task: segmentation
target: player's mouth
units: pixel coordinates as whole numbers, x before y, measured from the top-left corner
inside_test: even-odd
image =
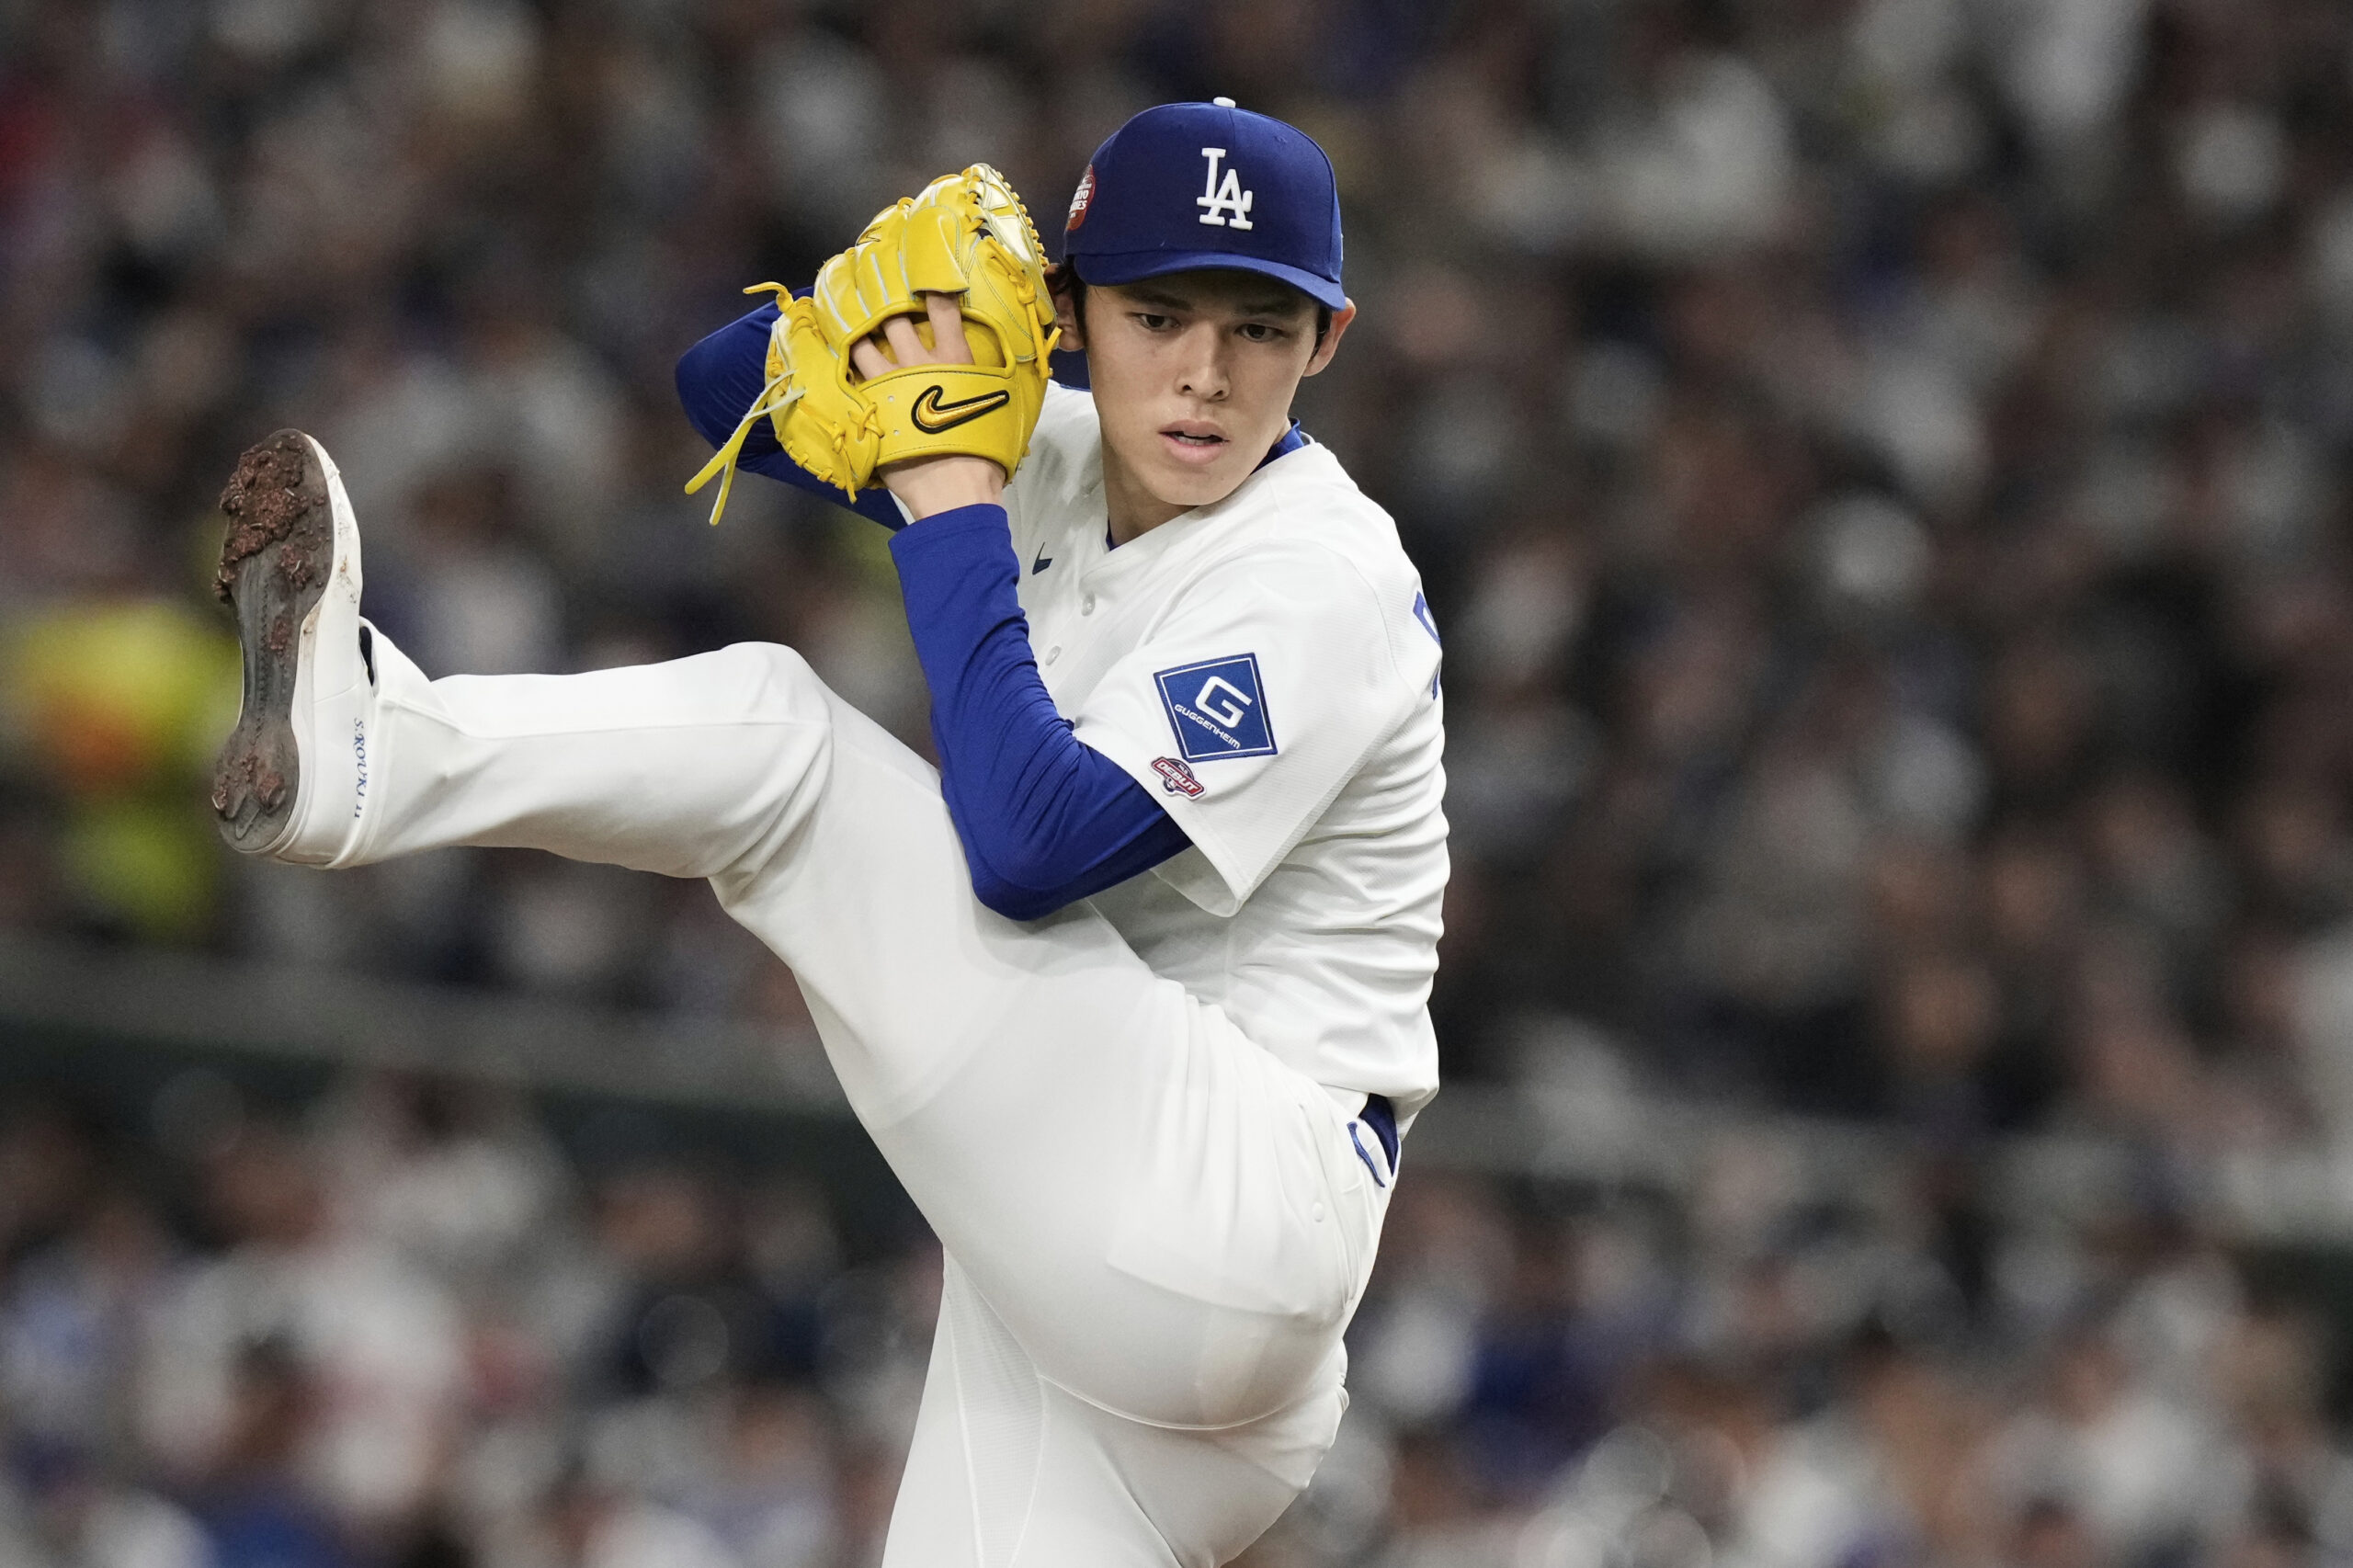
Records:
[[[1201,465],[1216,460],[1230,441],[1214,425],[1198,421],[1179,421],[1162,428],[1160,432],[1165,449],[1179,460],[1189,464]]]

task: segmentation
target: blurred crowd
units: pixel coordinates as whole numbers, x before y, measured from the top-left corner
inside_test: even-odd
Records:
[[[1359,324],[1300,412],[1402,527],[1446,636],[1454,873],[1435,1011],[1455,1079],[1540,1080],[1561,1017],[1641,1082],[1692,1099],[1881,1119],[1914,1135],[1919,1182],[1824,1216],[1743,1195],[1631,1210],[1431,1177],[1401,1187],[1342,1448],[1265,1561],[1826,1567],[1911,1560],[2047,1568],[2275,1568],[2353,1551],[2353,1481],[2325,1419],[2322,1340],[2179,1209],[2093,1233],[2044,1234],[1972,1207],[1983,1140],[2021,1131],[2120,1139],[2174,1176],[2353,1134],[2353,7],[2330,0],[14,0],[0,4],[0,926],[534,992],[633,1008],[797,1022],[794,987],[699,889],[526,856],[449,853],[328,878],[231,860],[212,841],[203,780],[236,699],[236,649],[207,590],[217,489],[244,445],[296,424],[335,451],[368,527],[369,613],[432,674],[597,668],[758,638],[792,642],[846,695],[922,747],[925,705],[878,529],[751,481],[716,530],[678,487],[706,456],[670,396],[670,367],[760,279],[805,278],[882,202],[976,158],[1005,168],[1050,231],[1093,145],[1137,107],[1221,93],[1309,129],[1338,169]],[[809,1193],[677,1167],[574,1170],[523,1113],[372,1085],[197,1151],[25,1119],[0,1157],[0,1381],[18,1561],[119,1568],[272,1562],[833,1564],[871,1549],[921,1353],[931,1266],[920,1245],[848,1265]]]
[[[446,1084],[382,1080],[344,1085],[293,1119],[200,1068],[174,1079],[131,1121],[35,1096],[0,1112],[0,1558],[10,1568],[851,1568],[874,1562],[922,1377],[938,1289],[937,1250],[886,1236],[853,1267],[823,1197],[792,1178],[642,1152],[591,1174],[570,1163],[525,1104]]]
[[[0,1096],[0,1561],[12,1568],[868,1568],[876,1560],[925,1369],[939,1287],[938,1253],[913,1222],[852,1225],[789,1146],[730,1163],[681,1126],[559,1142],[532,1104],[507,1092],[394,1076],[350,1080],[291,1105],[191,1067],[146,1100]],[[2092,1227],[1973,1224],[1928,1160],[1822,1200],[1783,1180],[1791,1150],[1754,1140],[1720,1151],[1688,1203],[1639,1188],[1520,1186],[1422,1170],[1400,1187],[1375,1280],[1350,1335],[1352,1402],[1337,1444],[1309,1493],[1244,1562],[1248,1568],[2313,1568],[2353,1558],[2353,1456],[2332,1433],[2322,1306],[2157,1204]]]

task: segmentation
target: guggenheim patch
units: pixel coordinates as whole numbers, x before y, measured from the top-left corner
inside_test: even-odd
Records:
[[[1274,755],[1278,749],[1263,699],[1256,656],[1247,653],[1200,662],[1156,673],[1154,677],[1183,759],[1188,763]]]

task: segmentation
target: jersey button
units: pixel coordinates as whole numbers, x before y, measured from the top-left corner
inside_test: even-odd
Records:
[[[1084,597],[1081,608],[1083,615],[1091,615],[1097,605],[1096,597],[1091,592]]]
[[[1057,661],[1062,651],[1061,645],[1056,645],[1050,648],[1045,656],[1045,662],[1050,665]]]

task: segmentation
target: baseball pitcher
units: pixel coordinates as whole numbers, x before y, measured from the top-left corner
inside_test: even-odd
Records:
[[[938,772],[830,691],[791,649],[752,643],[657,665],[561,676],[428,677],[361,617],[360,533],[335,464],[313,439],[285,431],[246,452],[222,500],[230,523],[220,578],[244,642],[244,707],[219,762],[213,804],[237,849],[334,869],[448,845],[524,846],[711,882],[725,908],[791,967],[850,1102],[944,1245],[946,1289],[920,1416],[885,1551],[891,1568],[1207,1568],[1241,1553],[1306,1485],[1344,1410],[1342,1334],[1367,1282],[1405,1129],[1438,1085],[1427,1001],[1446,873],[1438,637],[1392,521],[1289,416],[1299,381],[1329,364],[1351,322],[1332,166],[1307,135],[1222,99],[1147,109],[1099,147],[1071,204],[1058,267],[1001,176],[979,165],[887,210],[816,278],[697,344],[678,367],[687,414],[720,449],[697,483],[747,469],[817,490],[885,525],[931,700]],[[1085,351],[1091,392],[1047,379],[1055,347]]]

